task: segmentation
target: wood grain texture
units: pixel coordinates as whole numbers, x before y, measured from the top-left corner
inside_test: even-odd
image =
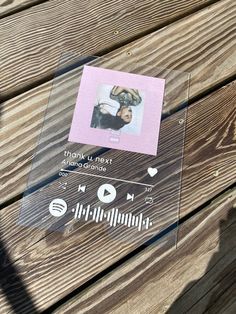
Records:
[[[0,18],[2,18],[4,16],[18,12],[30,6],[44,2],[46,0],[0,0]]]
[[[119,246],[115,240],[114,234],[108,233],[102,224],[94,224],[92,228],[89,224],[81,224],[79,228],[75,228],[71,231],[60,234],[55,232],[50,234],[42,230],[33,229],[16,226],[20,202],[17,202],[1,211],[2,231],[2,241],[6,244],[6,248],[30,292],[40,309],[43,309],[56,301],[94,276],[132,250],[137,239],[132,242],[122,241],[126,236],[125,232],[118,237]],[[200,153],[195,165],[191,164],[192,170],[187,173],[193,180],[187,179],[194,187],[196,179],[195,171],[199,173],[198,178],[199,182],[191,192],[187,191],[189,199],[185,202],[190,204],[187,210],[193,210],[196,203],[200,205],[198,199],[206,200],[217,194],[235,181],[235,128],[234,124],[236,107],[231,105],[235,102],[235,83],[227,86],[212,95],[212,101],[209,97],[189,108],[189,117],[192,109],[194,113],[196,107],[201,113],[204,107],[208,107],[208,114],[201,117],[206,122],[201,125],[202,132],[208,140],[210,134],[214,133],[214,138],[221,139],[223,133],[225,144],[227,141],[227,148],[223,149],[223,153],[218,155],[217,162],[223,166],[220,177],[208,176],[215,167],[214,150],[210,149],[208,154]],[[197,113],[191,123],[195,128],[196,137],[193,139],[193,129],[190,129],[190,137],[193,149],[197,152],[206,149],[205,145],[196,146],[200,138],[198,131],[198,117]],[[225,118],[219,125],[214,124],[214,128],[204,127],[204,125],[209,126],[209,122],[220,107]],[[9,292],[15,295],[16,300],[20,303],[21,295],[18,283],[13,286],[9,286]],[[8,272],[9,265],[5,264],[6,283],[14,281],[15,275]],[[209,170],[204,178],[204,171],[199,172],[199,163],[208,165]],[[173,243],[173,239],[163,243],[166,249]],[[202,185],[206,186],[204,196],[199,196]],[[1,303],[4,310],[6,303],[1,295]],[[27,314],[27,302],[24,309]],[[175,114],[169,118],[174,119]],[[216,98],[218,103],[216,107]]]
[[[40,142],[38,145],[37,155],[34,161],[34,170],[31,176],[35,177],[34,183],[47,178],[49,174],[52,175],[58,172],[58,167],[64,167],[61,163],[63,159],[63,151],[65,146],[67,150],[79,153],[87,154],[101,149],[87,145],[70,144],[67,140],[74,111],[82,68],[76,69],[70,72],[70,76],[60,77],[54,81],[54,88],[50,98],[49,105],[47,109],[50,114],[45,117],[44,126],[40,135]],[[166,82],[164,107],[166,110],[175,104],[182,102],[186,99],[188,90],[188,75],[178,74],[172,72],[165,74]],[[127,65],[120,65],[114,64],[112,59],[108,61],[96,60],[91,65],[113,68],[117,70],[127,70]],[[139,74],[159,75],[159,71],[155,68],[155,74],[153,68],[147,70],[146,66],[132,68],[136,74],[137,68]],[[122,173],[124,172],[119,166],[119,163],[113,160],[114,165],[113,169],[109,169],[109,173],[105,174],[109,177],[117,176],[121,176],[117,169]],[[179,142],[180,137],[184,138],[184,126],[177,130],[173,123],[173,130],[176,129],[176,135],[175,139],[177,145]],[[123,155],[127,155],[127,160],[136,159],[142,159],[142,157],[126,152],[122,152]],[[7,167],[4,170],[2,177],[7,180],[8,172],[12,169]],[[126,170],[122,178],[128,180],[127,176],[133,176]],[[179,146],[180,155],[182,154],[183,144],[183,139]],[[145,164],[153,162],[152,158],[146,157]],[[7,146],[8,140],[7,135],[3,141]],[[183,117],[185,120],[185,112],[183,111]],[[174,148],[178,151],[178,145]],[[179,126],[177,120],[175,125]]]
[[[192,209],[197,208],[209,199],[236,181],[236,80],[216,92],[205,98],[189,109],[188,113],[184,156],[181,205],[181,210],[180,215],[181,217],[192,211]]]
[[[27,274],[32,271],[32,265],[34,265],[34,270],[43,271],[42,267],[47,269],[49,264],[56,258],[58,266],[61,265],[64,269],[64,279],[70,290],[71,285],[76,286],[78,281],[85,282],[88,276],[93,276],[106,267],[110,266],[114,261],[127,254],[143,241],[148,234],[140,233],[138,234],[130,232],[127,228],[116,228],[109,230],[105,224],[86,223],[82,224],[78,223],[74,225],[72,230],[69,230],[63,234],[57,233],[50,234],[42,230],[32,229],[28,229],[20,227],[16,227],[18,217],[17,213],[20,202],[16,202],[11,208],[6,208],[1,211],[2,223],[1,237],[12,260],[21,259],[15,262],[26,285],[29,279]],[[170,147],[171,154],[168,158],[167,166],[171,169],[171,158],[174,152],[173,146],[176,141],[168,127],[169,121],[165,121],[163,145]],[[52,300],[49,292],[46,297],[47,301],[39,301],[41,295],[46,289],[37,288],[37,302],[40,308],[44,308],[49,304],[57,300],[53,291]],[[97,180],[94,179],[89,185],[92,192],[86,194],[85,198],[87,202],[94,202],[94,195],[93,191]],[[100,264],[97,257],[93,260],[90,254],[87,254],[88,250],[93,254],[98,246],[103,252]],[[171,184],[175,175],[175,169],[172,169],[174,173],[167,175],[168,180],[165,180],[165,185],[171,194],[172,189]],[[5,267],[6,287],[7,283],[11,281],[10,276],[14,282],[15,274],[8,274],[7,262],[4,261],[3,267]],[[41,200],[36,195],[32,202],[32,206],[38,204],[41,209]],[[17,292],[18,288],[17,283],[13,292],[16,297],[16,301],[20,303],[21,298]],[[170,116],[169,120],[176,125],[176,134],[179,127],[178,120]],[[165,248],[169,245],[175,243],[175,238],[172,237],[169,241],[164,242]],[[118,159],[124,158],[123,154],[119,152],[108,152],[111,154],[115,154]],[[57,278],[51,279],[55,289],[56,282],[59,280],[61,285],[61,275]],[[152,215],[156,215],[159,211],[154,207]],[[73,191],[71,198],[75,199],[77,194]],[[113,247],[118,250],[111,255],[111,251]],[[75,277],[72,267],[75,271],[81,270]],[[34,283],[30,291],[35,294]],[[43,245],[39,248],[37,242],[38,240]],[[61,258],[68,259],[65,265]],[[46,274],[44,285],[49,280]],[[50,188],[46,193],[50,198]],[[23,251],[30,253],[22,256]],[[24,311],[26,311],[28,306],[26,302]],[[141,167],[138,168],[137,176],[141,170]],[[40,277],[44,279],[38,274],[35,279]],[[167,203],[169,197],[166,194]],[[118,201],[122,202],[122,196]],[[37,287],[39,281],[35,282]],[[5,310],[3,302],[1,304]],[[20,306],[25,306],[22,302]],[[81,197],[80,202],[84,201]],[[72,277],[68,276],[70,272]],[[35,245],[36,251],[33,250]],[[168,223],[167,219],[164,223]],[[174,215],[176,219],[175,211]]]
[[[236,244],[236,211],[233,207],[236,202],[236,189],[228,191],[195,216],[181,225],[179,231],[181,240],[177,249],[172,248],[160,258],[158,251],[154,245],[146,249],[136,257],[131,259],[95,284],[78,295],[55,311],[54,313],[92,313],[137,313],[141,314],[154,313],[191,313],[195,314],[206,313],[234,313],[236,308],[235,298]]]
[[[154,1],[148,0],[142,1],[132,0],[128,1],[102,0],[91,1],[83,0],[79,1],[52,0],[0,21],[0,32],[1,47],[0,58],[1,62],[0,66],[3,79],[0,83],[0,94],[4,98],[21,92],[30,86],[34,86],[38,83],[52,76],[54,70],[63,51],[72,51],[82,54],[96,54],[101,53],[131,40],[135,38],[169,23],[215,1],[209,0],[190,0]],[[222,12],[222,17],[214,17],[212,22],[205,20],[211,27],[218,28],[214,24],[214,18],[218,20],[219,29],[222,23],[226,24],[224,28],[231,36],[230,25],[233,21],[234,11],[234,1],[227,0],[219,4],[219,8]],[[176,29],[174,42],[178,40],[178,45],[182,42],[177,29],[173,26],[172,30]],[[229,53],[230,44],[229,39],[225,39],[227,43],[223,49],[225,54]],[[208,40],[217,40],[217,35],[209,34]],[[199,32],[201,27],[201,20],[205,16],[200,14],[199,23]],[[202,50],[206,58],[212,52]],[[189,38],[195,39],[195,35],[191,34]],[[167,45],[170,40],[166,40],[163,46]],[[226,13],[228,22],[223,18]],[[160,48],[160,43],[154,46]],[[187,28],[185,32],[189,35]],[[180,50],[184,49],[184,44]]]
[[[106,57],[112,59],[112,64],[116,67],[120,65],[125,69],[130,67],[138,58],[143,65],[143,60],[154,68],[166,65],[166,66],[184,71],[191,72],[190,98],[194,97],[202,93],[236,73],[236,41],[234,35],[231,31],[234,26],[235,19],[231,17],[235,10],[235,2],[228,1],[223,1],[192,16],[167,27],[110,54]],[[29,170],[30,162],[38,137],[44,111],[46,107],[52,86],[52,82],[48,82],[3,104],[1,109],[2,121],[2,130],[1,135],[3,140],[1,142],[2,162],[1,166],[4,171],[4,177],[2,195],[2,201],[6,201],[24,191]],[[65,79],[69,81],[71,78],[71,83],[68,82],[67,87],[70,88],[75,84],[74,76],[69,73]],[[171,107],[166,108],[166,111],[176,108],[182,104],[181,99]],[[129,50],[133,53],[132,57],[126,56]],[[222,42],[223,38],[227,38],[227,42]],[[201,47],[205,47],[204,52]]]
[[[223,190],[233,182],[235,175],[235,127],[234,123],[235,119],[235,103],[236,99],[235,82],[222,89],[199,102],[189,109],[186,133],[186,141],[182,192],[181,215],[184,215],[202,204],[209,199],[209,194],[212,195]],[[64,145],[58,146],[52,145],[59,142],[54,137],[54,132],[51,136],[52,154],[54,158],[52,159],[50,154],[44,157],[44,163],[47,159],[47,164],[44,168],[48,168],[48,172],[43,172],[38,168],[39,172],[34,175],[38,180],[41,176],[46,176],[56,168],[61,159],[60,154]],[[17,164],[16,169],[10,164],[3,169],[2,179],[4,184],[2,192],[9,196],[9,176],[13,183],[13,188],[19,184],[19,180],[15,182],[16,177],[21,169]],[[70,99],[68,96],[69,92],[69,88],[66,83],[64,89],[67,89],[67,100],[62,103],[60,97],[57,97],[53,107],[65,113],[64,105],[69,108]],[[24,125],[31,129],[34,127],[31,120]],[[58,152],[58,163],[55,162],[55,148]],[[26,144],[28,140],[22,133],[22,141],[26,140]],[[12,137],[15,143],[20,139]],[[48,134],[46,134],[45,144],[48,140]],[[6,138],[6,146],[10,138]],[[26,111],[22,116],[28,116]],[[73,110],[73,100],[72,102],[72,112]],[[12,151],[12,146],[8,148]],[[8,159],[5,163],[9,163]],[[27,146],[23,145],[24,149]],[[31,161],[28,158],[27,162]],[[14,172],[14,179],[12,175]]]

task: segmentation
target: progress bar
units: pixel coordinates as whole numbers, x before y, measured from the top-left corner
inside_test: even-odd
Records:
[[[113,180],[118,181],[140,185],[150,187],[154,187],[154,185],[151,185],[137,182],[133,181],[124,180],[122,179],[118,179],[110,177],[102,176],[93,174],[89,174],[81,172],[74,171],[61,169],[60,171],[71,173],[74,173],[84,175],[96,177],[101,178]]]

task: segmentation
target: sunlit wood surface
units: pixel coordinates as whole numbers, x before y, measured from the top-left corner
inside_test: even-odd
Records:
[[[129,314],[164,313],[236,313],[235,281],[236,275],[236,189],[236,2],[232,0],[172,0],[119,1],[97,0],[93,1],[31,0],[1,0],[0,5],[0,66],[1,132],[0,153],[1,157],[0,264],[0,313],[40,313],[45,310],[51,313],[125,313]],[[17,223],[23,195],[53,83],[53,74],[63,51],[72,51],[77,54],[98,55],[105,58],[96,60],[105,66],[126,71],[138,60],[142,74],[157,75],[159,67],[191,73],[187,105],[184,92],[176,96],[173,91],[181,84],[172,78],[169,93],[163,110],[166,117],[161,126],[160,147],[163,156],[159,161],[163,168],[172,165],[165,180],[159,184],[169,194],[177,193],[171,184],[179,170],[180,151],[176,149],[176,142],[185,140],[179,215],[179,227],[174,228],[160,240],[144,248],[140,245],[149,238],[148,232],[127,241],[132,234],[119,227],[108,233],[105,224],[79,223],[63,233],[20,227]],[[77,69],[63,74],[57,83],[60,91],[52,106],[54,116],[60,117],[65,105],[68,111],[73,111],[75,92],[81,70]],[[159,221],[156,231],[165,230],[174,220],[174,212],[168,212],[169,199],[165,196],[154,211],[149,213]],[[37,180],[55,172],[49,149],[46,173],[38,172]],[[102,156],[120,161],[129,156],[116,151],[107,151]],[[60,145],[54,150],[54,134],[41,142],[51,143],[54,157],[62,151]],[[178,121],[188,112],[184,137]],[[142,177],[147,166],[144,161],[135,174],[137,178]],[[118,161],[116,170],[129,180],[129,169],[120,168]],[[40,205],[40,199],[35,194],[32,210]],[[166,209],[166,216],[158,216],[161,211]],[[84,150],[90,152],[91,147],[83,146]],[[94,196],[89,194],[88,199],[93,200]],[[96,186],[97,180],[89,184]],[[73,65],[73,58],[67,62]],[[68,178],[73,183],[74,177]]]

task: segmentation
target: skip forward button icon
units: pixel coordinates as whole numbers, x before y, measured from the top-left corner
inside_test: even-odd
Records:
[[[134,200],[134,194],[127,193],[127,198],[125,199],[130,200],[133,202]]]
[[[86,185],[79,185],[78,190],[78,192],[83,192],[83,194],[86,190]]]

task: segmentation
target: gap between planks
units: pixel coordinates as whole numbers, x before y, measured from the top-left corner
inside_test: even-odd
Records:
[[[235,93],[234,85],[224,88],[213,95],[211,100],[207,99],[201,102],[201,110],[199,104],[195,106],[196,110],[192,117],[191,127],[198,126],[200,117],[204,117],[206,120],[205,126],[193,129],[189,134],[189,148],[192,153],[191,146],[196,147],[198,141],[204,141],[203,130],[211,133],[211,139],[215,147],[214,138],[217,142],[222,140],[222,134],[224,134],[224,140],[219,151],[223,152],[215,159],[226,169],[221,173],[221,177],[215,180],[211,175],[215,168],[215,162],[213,158],[205,154],[211,152],[215,156],[211,149],[204,151],[207,147],[198,152],[198,148],[194,154],[192,164],[189,165],[189,174],[195,183],[195,177],[201,178],[197,171],[199,167],[197,167],[200,161],[204,164],[211,179],[211,185],[206,182],[208,197],[204,196],[206,202],[215,195],[234,182],[235,174],[235,160],[231,158],[235,157],[234,146],[229,150],[232,140],[234,129],[232,124],[234,111],[229,102],[229,98],[234,102],[232,97]],[[70,255],[67,251],[62,254],[62,249],[60,249],[60,255],[57,245],[57,239],[56,235],[46,235],[41,234],[41,242],[39,233],[28,230],[17,232],[14,220],[17,218],[18,206],[12,206],[9,210],[5,209],[5,215],[2,216],[5,233],[3,229],[4,242],[8,245],[8,250],[25,279],[26,284],[29,285],[31,292],[43,308],[42,300],[46,298],[48,303],[52,302],[49,297],[51,296],[54,301],[59,298],[56,291],[57,281],[58,280],[55,273],[58,270],[53,267],[54,260],[58,265],[63,258],[63,254],[68,257]],[[78,259],[71,257],[67,264],[63,263],[66,274],[60,273],[60,287],[64,279],[61,277],[66,276],[66,285],[64,293],[66,296],[69,291],[78,286],[79,276],[81,276],[82,268],[78,269],[78,262],[81,263],[81,252],[74,252],[73,255],[78,253]],[[221,119],[225,114],[225,122],[222,121],[222,126],[213,124],[218,133],[213,136],[215,131],[209,128],[209,119],[214,116],[204,115],[202,111],[208,111],[210,106],[206,106],[206,101],[209,105],[209,100],[213,110],[217,102],[220,109],[225,107],[229,110],[223,114],[223,109],[220,115],[217,109],[213,119]],[[47,272],[49,272],[54,285],[53,292],[47,287],[47,292],[40,288],[44,282],[44,278],[48,277]],[[73,238],[64,239],[66,250],[71,250],[76,244],[71,242]],[[198,198],[202,187],[201,181],[196,181],[195,198]],[[26,253],[27,246],[33,237],[37,243],[34,246],[30,247],[30,251]],[[113,264],[116,260],[116,254],[110,247],[109,250],[113,257]],[[73,279],[76,275],[76,283],[68,279],[73,273]],[[191,202],[196,208],[199,201],[196,199]],[[97,254],[96,261],[101,269],[99,259],[99,254]],[[90,268],[92,268],[92,258],[89,254]],[[91,273],[91,278],[102,270]],[[119,247],[119,259],[123,256]],[[108,267],[109,263],[104,263],[104,269]],[[21,246],[26,255],[22,256]],[[197,141],[190,140],[194,135]],[[228,150],[224,154],[223,146]],[[53,274],[50,271],[52,266],[54,270]],[[50,267],[46,272],[45,266]],[[186,186],[190,186],[187,179]],[[102,257],[104,260],[105,256],[103,251]],[[189,211],[194,209],[188,206]],[[55,252],[51,255],[54,246]],[[41,272],[44,268],[44,277]],[[212,147],[210,141],[208,148]],[[53,298],[50,293],[55,293]],[[189,195],[193,200],[193,194]],[[44,256],[39,255],[43,251]],[[211,163],[210,167],[207,159]],[[32,269],[30,265],[35,265]],[[63,292],[59,297],[63,297]],[[38,277],[37,272],[41,273]],[[226,155],[228,155],[227,159],[225,160]],[[77,234],[75,234],[75,242]],[[84,284],[82,279],[81,284]],[[191,155],[189,159],[191,162]],[[222,98],[220,103],[220,97]],[[201,115],[197,114],[201,112]],[[86,260],[84,262],[86,266]]]
[[[35,6],[51,0],[0,0],[0,19],[8,17],[11,15],[18,13],[24,10],[26,10],[34,6]]]
[[[29,42],[32,48],[35,40],[40,41],[41,36],[40,31],[36,28],[31,31],[32,25],[29,18],[29,26],[27,29],[27,13],[34,16],[31,18],[39,24],[41,23],[40,12],[44,10],[53,12],[58,11],[59,1],[50,0],[43,4],[22,12],[22,19],[19,13],[17,17],[17,28],[12,27],[12,21],[5,20],[1,28],[8,30],[8,21],[12,28],[11,38],[15,41],[12,45],[7,33],[2,32],[2,55],[1,57],[3,61],[2,72],[8,81],[13,80],[10,84],[1,83],[0,87],[1,95],[1,101],[6,101],[16,96],[48,81],[52,79],[54,71],[59,59],[62,49],[71,51],[82,54],[93,54],[101,56],[115,49],[165,27],[179,19],[183,19],[190,15],[210,6],[221,0],[191,0],[190,7],[186,7],[186,1],[174,0],[166,7],[171,11],[165,12],[165,5],[160,0],[143,3],[141,7],[136,4],[135,6],[126,2],[124,18],[120,18],[119,12],[114,12],[117,3],[110,8],[108,6],[108,1],[106,11],[110,12],[110,17],[117,15],[120,20],[112,20],[108,23],[105,18],[99,10],[99,1],[97,1],[96,6],[87,8],[94,18],[88,25],[88,18],[75,21],[75,25],[80,25],[80,30],[86,27],[91,29],[88,42],[84,42],[88,35],[80,34],[76,28],[73,32],[77,37],[70,40],[71,43],[67,45],[66,37],[63,35],[55,42],[54,46],[50,47],[51,53],[45,56],[45,53],[53,43],[53,39],[49,39],[52,33],[58,33],[58,26],[53,24],[51,33],[47,35],[37,47],[39,52],[32,62],[27,55],[29,48]],[[145,19],[145,15],[146,9],[150,11],[150,3],[152,3],[152,19],[148,16],[148,25]],[[71,0],[66,7],[62,8],[63,14],[69,10],[74,1]],[[130,20],[130,11],[133,17],[140,14],[140,7],[142,12],[142,18]],[[47,60],[47,66],[38,66],[43,60]],[[69,35],[71,30],[67,25],[67,20],[64,25]],[[86,5],[79,10],[80,15],[87,9]],[[114,30],[120,28],[118,36],[113,34]],[[5,61],[8,63],[11,62],[11,69],[4,65]],[[144,26],[140,27],[140,20],[143,20]],[[24,54],[19,58],[19,54],[22,50]],[[41,25],[41,27],[46,29],[47,25]],[[48,46],[44,48],[45,42],[48,42]],[[22,32],[18,34],[18,29],[22,29]],[[4,53],[5,51],[9,51],[5,57]],[[138,12],[131,12],[134,8]],[[16,38],[20,35],[21,41]],[[122,25],[127,25],[126,30]],[[57,7],[53,11],[53,5]],[[34,37],[31,36],[31,32],[34,33]],[[26,36],[28,41],[23,40]],[[51,17],[52,21],[56,17]],[[61,21],[57,22],[60,26]],[[160,11],[163,16],[160,17]],[[95,26],[97,22],[99,26]],[[73,9],[76,11],[77,7]],[[13,50],[17,47],[16,51]],[[77,43],[80,43],[79,47]]]
[[[222,38],[229,38],[226,28],[230,30],[233,26],[232,22],[226,27],[228,18],[224,17],[222,27],[213,28],[218,23],[218,17],[221,15],[227,3],[233,6],[226,9],[226,17],[228,9],[231,14],[234,6],[228,1],[224,1],[219,4],[207,8],[206,12],[198,12],[195,16],[169,26],[162,30],[144,38],[107,56],[108,58],[112,58],[115,65],[122,63],[126,66],[129,66],[133,59],[128,58],[126,53],[128,48],[132,51],[135,60],[139,55],[141,59],[153,64],[157,67],[161,65],[164,61],[163,57],[172,51],[173,53],[166,58],[171,61],[170,68],[175,64],[176,69],[191,72],[192,75],[190,93],[190,99],[194,99],[210,90],[232,79],[235,75],[236,53],[234,47],[236,42],[234,38],[229,42],[230,44],[226,50],[227,43],[219,48],[218,44]],[[24,150],[19,146],[20,142],[15,139],[10,142],[2,141],[1,152],[13,157],[10,159],[13,166],[9,171],[4,186],[8,192],[3,194],[3,202],[7,201],[21,194],[24,189],[30,162],[40,129],[40,122],[47,103],[52,81],[17,97],[3,104],[2,109],[2,113],[3,137],[8,138],[8,135],[15,132],[21,136]],[[179,33],[182,40],[185,39],[186,43],[181,45],[183,52],[179,50],[180,43],[171,39],[175,35],[175,31]],[[10,167],[9,158],[6,158],[1,166],[4,169]],[[206,47],[207,55],[198,52],[202,47]],[[25,119],[32,121],[32,127],[27,131],[28,126]],[[12,171],[17,177],[17,185],[16,180],[12,180]],[[208,39],[207,34],[211,27],[211,38]],[[194,40],[188,43],[192,32]],[[68,85],[68,89],[73,84],[72,80]],[[154,48],[160,45],[162,47],[157,50]],[[20,117],[13,121],[14,116]],[[163,39],[165,43],[164,48],[162,43]],[[200,38],[196,37],[200,34]],[[197,59],[201,56],[201,60]]]
[[[220,269],[216,270],[212,269],[217,261],[218,264],[224,253],[219,251],[218,256],[213,244],[208,238],[214,239],[216,248],[219,241],[231,226],[231,221],[228,215],[235,216],[233,213],[236,207],[236,188],[235,186],[215,197],[202,210],[179,226],[179,232],[181,240],[177,250],[173,247],[159,256],[160,250],[158,246],[154,244],[146,248],[136,256],[127,261],[90,285],[82,289],[78,289],[43,312],[45,314],[51,312],[56,314],[83,313],[133,313],[147,314],[152,313],[155,308],[155,313],[184,313],[192,308],[192,313],[203,313],[205,307],[215,307],[211,291],[215,289],[210,276],[220,275]],[[204,277],[204,270],[209,290],[204,292],[204,286],[197,288],[197,279],[194,283],[193,278]],[[232,252],[224,248],[221,243],[221,250],[229,254]],[[216,252],[214,256],[215,262],[214,264],[210,247]],[[219,221],[221,226],[219,237],[217,236],[217,232]],[[205,261],[199,257],[204,254],[204,249],[207,253],[205,259]],[[192,260],[187,256],[196,255]],[[209,241],[209,246],[203,242]],[[200,251],[195,254],[194,251]],[[187,270],[189,264],[189,271]]]

